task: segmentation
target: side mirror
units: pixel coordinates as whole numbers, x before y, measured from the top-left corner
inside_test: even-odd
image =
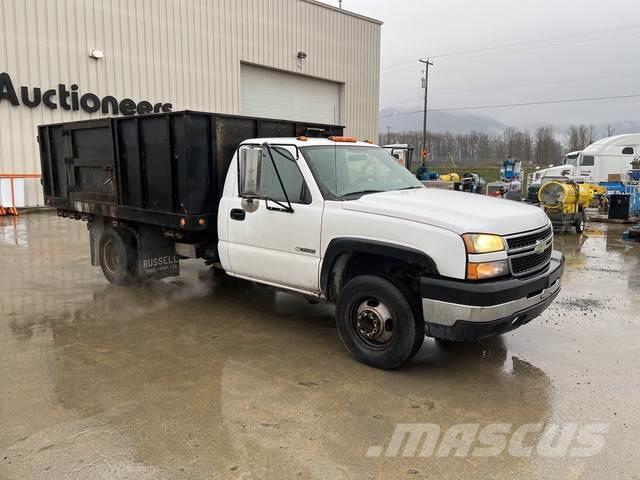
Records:
[[[258,196],[260,183],[262,155],[262,147],[244,147],[240,149],[239,176],[239,193],[241,197],[248,198],[254,198]]]

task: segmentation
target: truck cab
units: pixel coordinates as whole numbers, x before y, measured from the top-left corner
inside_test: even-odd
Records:
[[[596,183],[609,181],[609,176],[612,175],[620,180],[624,181],[627,173],[632,169],[632,162],[640,156],[640,134],[625,134],[605,138],[590,145],[581,152],[576,170],[576,176],[580,177],[586,182],[592,182]]]
[[[506,332],[527,323],[541,313],[558,294],[564,258],[553,250],[553,233],[547,216],[539,208],[460,192],[427,189],[383,148],[347,137],[313,138],[251,138],[240,145],[228,172],[219,209],[218,223],[220,264],[228,274],[336,303],[337,328],[349,352],[366,363],[383,368],[395,368],[410,359],[427,334],[443,341],[473,341]]]

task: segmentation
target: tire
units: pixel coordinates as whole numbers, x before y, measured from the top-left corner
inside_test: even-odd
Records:
[[[580,234],[584,231],[586,220],[585,216],[584,211],[578,220],[577,219],[574,226],[576,233]]]
[[[137,252],[135,238],[129,231],[119,227],[115,227],[105,229],[100,239],[99,250],[100,265],[104,276],[110,283],[118,285],[126,285],[132,283],[137,277],[136,273],[137,269]]]
[[[354,278],[347,283],[342,291],[336,306],[336,322],[339,335],[346,349],[358,360],[368,365],[382,369],[395,369],[409,361],[419,349],[425,339],[425,325],[421,315],[416,313],[415,303],[395,285],[387,280],[373,275],[363,275]]]

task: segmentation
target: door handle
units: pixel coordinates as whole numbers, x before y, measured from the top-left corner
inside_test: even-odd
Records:
[[[230,210],[230,218],[234,220],[243,221],[245,218],[246,214],[245,210],[237,208],[235,208]]]

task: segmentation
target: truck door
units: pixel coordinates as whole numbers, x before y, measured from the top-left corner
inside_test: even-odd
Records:
[[[319,194],[312,197],[299,165],[296,153],[285,147],[273,146],[271,150],[273,163],[266,148],[262,148],[259,179],[256,186],[260,199],[248,200],[239,196],[237,185],[226,209],[228,216],[228,256],[232,274],[313,293],[319,292],[318,273],[320,258],[320,236],[323,202]],[[292,208],[288,210],[287,196]],[[283,185],[288,195],[283,194]]]
[[[581,155],[580,160],[579,175],[593,179],[597,181],[594,177],[596,173],[595,171],[596,157],[593,155]],[[606,177],[604,180],[606,181]]]

